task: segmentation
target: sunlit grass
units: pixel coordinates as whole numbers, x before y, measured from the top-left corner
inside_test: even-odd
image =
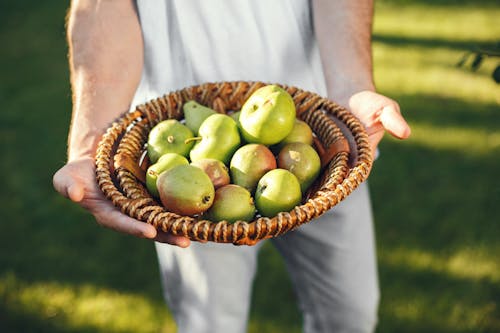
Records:
[[[56,282],[45,282],[29,283],[18,279],[13,273],[0,276],[0,297],[4,302],[4,306],[10,313],[22,313],[26,316],[51,323],[56,327],[62,327],[69,331],[84,328],[91,331],[114,332],[158,332],[158,328],[163,326],[166,332],[172,332],[175,326],[170,315],[163,305],[152,301],[143,295],[106,288],[94,286],[90,284],[74,285]]]
[[[464,54],[464,50],[452,50],[445,47],[438,47],[434,46],[428,47],[423,46],[403,47],[396,45],[389,45],[379,42],[374,42],[375,76],[377,85],[380,90],[389,92],[393,94],[423,94],[439,96],[445,98],[456,98],[483,103],[500,103],[500,94],[494,94],[499,88],[490,76],[499,61],[486,59],[478,71],[474,72],[468,69],[454,67]]]
[[[500,27],[497,22],[500,14],[500,6],[490,6],[486,7],[475,1],[456,1],[444,6],[440,5],[419,4],[418,1],[406,1],[410,4],[398,4],[376,1],[374,28],[376,33],[393,36],[426,38],[431,40],[436,39],[442,39],[443,41],[456,42],[466,41],[475,43],[495,40],[499,38]]]
[[[498,58],[486,59],[477,72],[455,67],[466,51],[473,50],[486,45],[492,46],[500,41],[500,26],[497,22],[500,15],[500,7],[487,9],[459,4],[455,6],[391,5],[382,3],[377,6],[374,24],[374,52],[375,76],[379,89],[393,93],[424,93],[447,97],[456,97],[479,102],[500,103],[498,87],[490,77],[493,70],[498,64]]]
[[[485,279],[495,283],[500,282],[500,264],[497,256],[498,252],[494,253],[490,253],[485,249],[469,247],[461,249],[457,252],[440,254],[430,251],[419,249],[401,247],[397,248],[383,249],[379,252],[379,256],[382,263],[396,267],[400,266],[411,270],[428,271],[435,273],[451,275],[451,277],[478,280]]]
[[[420,325],[424,327],[432,327],[437,328],[435,332],[470,332],[487,331],[495,332],[500,326],[494,317],[495,305],[494,303],[477,306],[472,306],[466,302],[456,302],[447,307],[449,295],[442,300],[436,299],[430,299],[424,296],[424,294],[412,293],[409,299],[387,300],[387,307],[390,311],[391,315],[395,321],[410,322],[414,322],[416,327]],[[441,316],[436,313],[429,315],[429,309],[447,308],[448,316]],[[426,330],[415,330],[413,327],[404,332],[423,332]],[[494,323],[493,325],[485,324],[486,323]]]
[[[417,122],[412,122],[412,138],[407,142],[424,146],[434,150],[449,151],[461,154],[465,156],[469,155],[478,156],[490,154],[495,152],[500,153],[500,132],[495,132],[484,130],[471,129],[464,126],[462,127],[454,126],[422,124]]]

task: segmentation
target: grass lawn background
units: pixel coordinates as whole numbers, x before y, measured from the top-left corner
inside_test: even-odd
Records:
[[[412,137],[404,143],[387,137],[381,145],[382,157],[376,162],[370,178],[376,222],[379,271],[382,294],[378,332],[500,332],[500,180],[500,87],[489,77],[500,59],[488,58],[477,72],[456,68],[455,64],[468,48],[494,46],[500,39],[500,8],[495,1],[414,1],[394,0],[377,2],[374,29],[374,55],[376,83],[380,91],[397,99],[413,130]],[[56,194],[51,185],[52,174],[65,162],[66,139],[71,109],[64,30],[65,2],[53,1],[13,1],[0,3],[0,104],[2,108],[0,135],[2,184],[0,194],[0,332],[172,332],[176,327],[162,299],[153,245],[149,242],[118,234],[97,226],[86,212]],[[262,250],[251,313],[249,332],[300,332],[301,320],[280,256],[267,244]]]

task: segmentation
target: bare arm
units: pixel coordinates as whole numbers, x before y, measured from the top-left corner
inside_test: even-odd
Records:
[[[372,71],[371,36],[373,9],[373,4],[371,0],[358,1],[346,0],[313,0],[314,26],[320,50],[329,95],[342,103],[346,103],[352,94],[364,90],[374,90]]]
[[[53,182],[56,190],[73,201],[78,203],[92,213],[100,225],[125,233],[182,246],[189,246],[189,239],[159,232],[151,225],[137,221],[123,214],[106,199],[96,184],[94,158],[97,145],[102,135],[110,124],[120,115],[128,110],[140,80],[143,61],[143,44],[141,31],[136,11],[132,0],[74,0],[69,11],[68,24],[69,64],[73,103],[72,119],[68,143],[68,163],[54,175]]]
[[[73,96],[73,114],[69,140],[68,155],[70,161],[83,156],[93,156],[99,138],[112,121],[128,109],[140,80],[143,61],[143,45],[141,32],[137,16],[132,1],[118,0],[78,0],[72,2],[68,20],[68,34],[70,77]]]
[[[398,103],[389,98],[376,93],[373,79],[371,41],[373,10],[373,0],[313,0],[313,8],[314,26],[319,47],[328,91],[328,97],[351,110],[361,121],[365,126],[369,134],[373,152],[386,130],[396,137],[403,139],[408,137],[411,131],[408,125],[401,115]]]

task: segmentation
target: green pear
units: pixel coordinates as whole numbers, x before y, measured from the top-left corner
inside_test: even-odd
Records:
[[[269,148],[261,144],[247,144],[240,147],[233,155],[230,162],[230,172],[232,183],[242,186],[252,193],[254,192],[260,178],[269,171],[277,167],[277,163],[273,154],[269,149]]]
[[[258,143],[266,145],[272,145],[277,143],[284,139],[292,130],[296,116],[296,111],[294,101],[289,93],[277,85],[268,85],[256,90],[248,99],[242,107],[239,119],[241,127],[242,135],[246,142],[253,143]]]
[[[159,197],[159,193],[156,184],[158,176],[163,172],[169,170],[175,166],[185,164],[189,164],[188,160],[184,156],[174,153],[168,153],[163,155],[159,158],[157,162],[148,167],[146,174],[146,186],[150,194],[155,197]]]
[[[294,142],[285,145],[278,154],[278,167],[288,170],[296,176],[301,186],[302,193],[305,193],[306,191],[319,175],[321,167],[320,157],[314,148],[310,145],[300,142]]]
[[[194,216],[202,213],[209,209],[213,202],[215,194],[215,190],[209,177],[204,171],[197,167],[189,165],[178,165],[160,174],[157,181],[158,190],[162,204],[168,211],[183,215]]]
[[[210,158],[218,160],[227,165],[229,162],[233,154],[238,148],[241,142],[236,122],[229,116],[222,114],[214,114],[204,120],[199,129],[199,137],[187,140],[190,141],[197,141],[190,152],[190,157],[192,162],[206,158]]]
[[[161,122],[154,126],[151,130],[148,137],[147,153],[149,158],[152,163],[156,163],[160,156],[167,153],[176,153],[186,157],[195,143],[185,140],[193,138],[193,132],[186,126],[175,119],[169,119]]]
[[[295,119],[294,125],[291,132],[280,142],[280,145],[283,146],[288,143],[301,142],[312,146],[313,140],[313,133],[311,128],[306,122],[299,119]]]
[[[191,100],[183,105],[183,110],[185,121],[186,126],[195,134],[193,135],[198,135],[199,128],[204,120],[210,116],[216,113],[216,111],[208,107],[204,106],[193,100]]]
[[[231,223],[238,221],[251,221],[256,213],[256,210],[253,198],[248,190],[240,186],[233,184],[228,184],[216,190],[214,200],[212,205],[206,213],[207,218],[215,222],[225,220]]]
[[[291,132],[281,141],[277,144],[270,147],[271,151],[275,154],[278,155],[280,151],[283,147],[289,143],[301,142],[309,145],[313,145],[313,132],[310,126],[305,122],[299,119],[296,119],[293,127]]]
[[[288,170],[278,168],[268,172],[259,180],[255,194],[255,203],[258,210],[261,215],[267,217],[272,217],[276,215],[280,212],[288,212],[301,202],[302,196],[300,185],[296,176]]]

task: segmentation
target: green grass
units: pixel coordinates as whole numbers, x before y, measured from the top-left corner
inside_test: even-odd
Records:
[[[500,37],[500,10],[495,1],[420,1],[388,0],[377,3],[374,31],[374,55],[376,83],[380,91],[397,99],[413,130],[412,137],[404,143],[387,137],[380,146],[382,155],[376,162],[370,178],[376,221],[380,280],[382,292],[378,332],[500,332],[500,245],[499,241],[500,189],[498,174],[500,167],[500,88],[489,76],[500,59],[489,58],[477,72],[456,68],[455,64],[467,49],[494,45]],[[176,326],[162,299],[153,245],[149,242],[118,234],[98,227],[87,213],[56,194],[51,185],[52,174],[64,163],[67,128],[70,117],[70,102],[64,33],[65,6],[59,1],[30,2],[19,1],[0,5],[0,101],[3,117],[0,123],[1,171],[3,181],[0,198],[0,332],[172,332]],[[279,255],[270,245],[262,248],[251,313],[250,332],[300,332],[301,319],[295,303],[295,297]]]
[[[498,120],[500,88],[490,77],[494,67],[500,63],[498,59],[488,59],[477,73],[454,67],[466,50],[495,44],[500,36],[500,28],[494,23],[500,14],[500,8],[485,6],[405,5],[380,4],[376,12],[374,47],[375,74],[378,87],[381,91],[397,99],[413,130],[412,137],[404,144],[390,138],[381,144],[382,156],[375,164],[371,181],[377,228],[380,278],[382,289],[379,332],[496,332],[500,330],[500,266],[498,262],[500,251],[498,222],[500,191],[497,175],[500,165],[500,124]]]

